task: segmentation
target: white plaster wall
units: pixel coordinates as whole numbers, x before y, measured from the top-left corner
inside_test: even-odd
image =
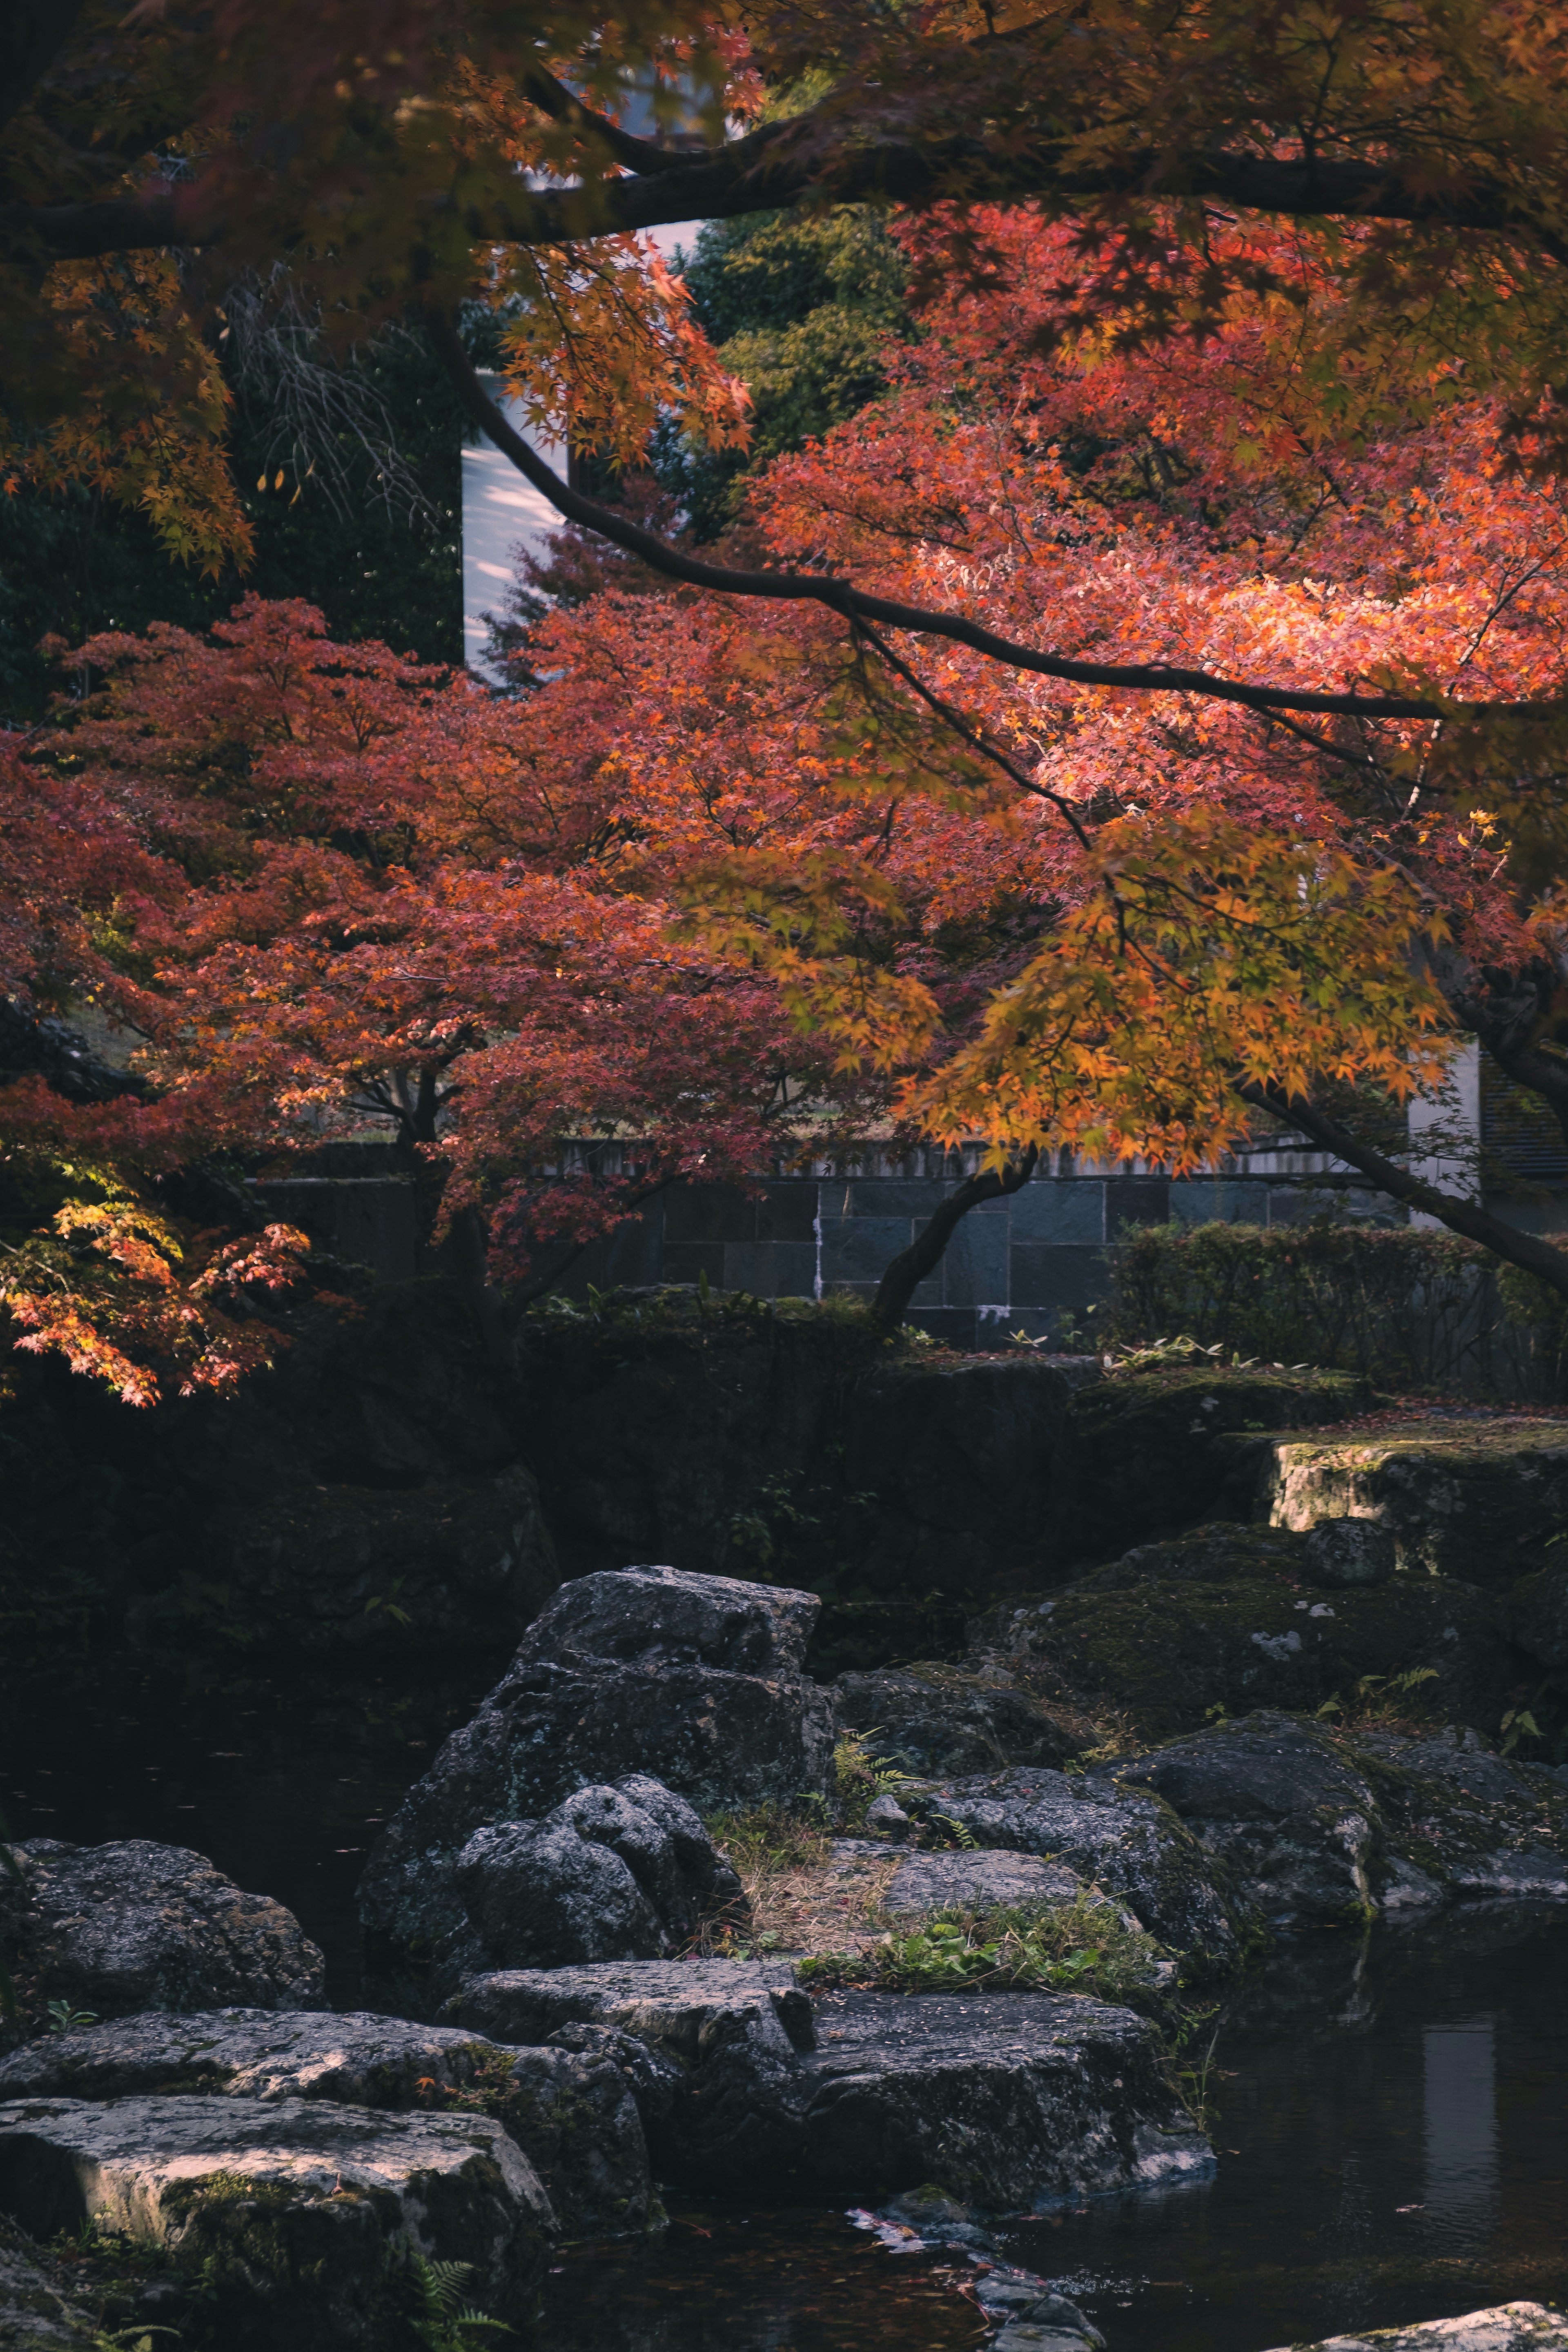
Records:
[[[488,633],[485,614],[503,608],[507,587],[518,572],[517,548],[537,554],[551,533],[561,526],[561,519],[546,499],[530,486],[487,436],[462,448],[463,617],[465,658],[469,668],[483,677],[500,678],[484,658]],[[700,224],[689,221],[652,230],[651,239],[668,258],[679,247],[690,250]],[[523,436],[558,473],[565,473],[565,444],[531,433]],[[513,400],[500,402],[510,422],[521,432],[521,404]],[[500,398],[499,379],[489,375],[482,380],[492,398]]]

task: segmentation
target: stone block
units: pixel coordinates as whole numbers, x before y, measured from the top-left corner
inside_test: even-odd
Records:
[[[879,1284],[890,1260],[910,1245],[913,1236],[913,1218],[906,1216],[824,1218],[822,1236],[822,1270],[824,1281],[836,1286],[850,1284]]]
[[[780,1244],[805,1244],[815,1249],[819,1186],[814,1178],[779,1179],[767,1183],[756,1206],[756,1232],[759,1242]]]
[[[383,2113],[319,2101],[175,2095],[121,2098],[103,2105],[63,2099],[21,2100],[0,2106],[0,2209],[38,2239],[91,2221],[163,2252],[177,2271],[203,2273],[218,2341],[237,2352],[368,2352],[401,2339],[418,2292],[399,2259],[405,2250],[471,2266],[475,2294],[521,2317],[556,2227],[539,2177],[500,2125],[485,2116]]]
[[[1004,1216],[985,1216],[976,1213],[966,1216],[952,1234],[940,1265],[943,1288],[942,1302],[946,1306],[969,1307],[1006,1303],[1008,1297],[1008,1250],[1009,1221]]]
[[[1170,1219],[1185,1226],[1215,1222],[1266,1224],[1268,1217],[1268,1187],[1262,1182],[1226,1179],[1192,1179],[1173,1182],[1168,1192]]]
[[[671,1244],[705,1244],[754,1240],[757,1228],[757,1202],[738,1186],[683,1184],[670,1186],[664,1196],[664,1233],[667,1248]]]
[[[761,1298],[813,1297],[816,1272],[816,1246],[814,1239],[807,1242],[765,1241],[725,1244],[723,1253],[723,1286],[728,1290],[742,1290]]]
[[[1101,1246],[1106,1240],[1105,1181],[1100,1178],[1037,1179],[1031,1180],[1010,1200],[1010,1220],[1015,1247],[1020,1244],[1090,1246]]]
[[[858,1217],[887,1217],[928,1218],[956,1188],[954,1184],[933,1179],[880,1179],[857,1178],[843,1187],[844,1203],[838,1213]]]
[[[712,1290],[724,1288],[726,1246],[722,1242],[697,1243],[671,1243],[667,1240],[663,1247],[660,1280],[676,1285],[698,1285],[704,1276]]]
[[[1100,1251],[1081,1246],[1023,1244],[1013,1241],[1009,1282],[1010,1303],[1016,1307],[1082,1313],[1086,1307],[1108,1295],[1110,1274]]]
[[[1105,1181],[1106,1238],[1112,1241],[1122,1227],[1166,1223],[1169,1218],[1171,1186],[1167,1179],[1150,1176],[1108,1178]]]

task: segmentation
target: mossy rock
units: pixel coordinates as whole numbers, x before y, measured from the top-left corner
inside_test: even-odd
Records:
[[[1372,1395],[1364,1381],[1335,1370],[1284,1373],[1172,1367],[1117,1378],[1074,1391],[1064,1442],[1061,1492],[1080,1558],[1104,1559],[1140,1540],[1206,1519],[1250,1517],[1253,1493],[1268,1461],[1270,1433],[1282,1430],[1332,1425],[1368,1409]]]
[[[1353,1517],[1374,1518],[1393,1533],[1399,1569],[1414,1574],[1460,1580],[1500,1591],[1563,1559],[1552,1540],[1568,1532],[1568,1424],[1509,1418],[1493,1421],[1418,1423],[1351,1442],[1322,1435],[1273,1443],[1265,1475],[1264,1498],[1273,1524],[1301,1530],[1326,1519]]]
[[[1363,1681],[1432,1669],[1408,1702],[1421,1710],[1494,1730],[1521,1675],[1495,1597],[1452,1580],[1398,1578],[1378,1588],[1325,1593],[1289,1569],[1258,1557],[1249,1569],[1237,1546],[1229,1576],[1201,1582],[1145,1576],[1117,1590],[1110,1570],[1049,1595],[1012,1621],[1022,1678],[1027,1679],[1026,1655],[1050,1687],[1068,1686],[1092,1706],[1126,1716],[1140,1737],[1157,1740],[1196,1729],[1217,1712],[1236,1716],[1260,1706],[1312,1712],[1335,1697],[1352,1706]]]

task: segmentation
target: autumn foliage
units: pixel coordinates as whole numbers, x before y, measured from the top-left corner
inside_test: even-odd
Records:
[[[1215,225],[1217,285],[1200,344],[1062,320],[1075,236],[1031,213],[969,208],[986,268],[929,296],[916,341],[888,352],[886,397],[759,481],[749,526],[780,563],[850,572],[888,596],[967,612],[1006,635],[1094,655],[1357,693],[1413,687],[1443,716],[1299,718],[1168,690],[1138,696],[1010,672],[958,646],[889,637],[819,605],[737,604],[616,577],[534,622],[511,700],[370,646],[332,646],[307,607],[247,603],[206,642],[164,628],[82,648],[96,690],[4,764],[9,984],[90,996],[141,1033],[146,1094],[71,1109],[37,1088],[6,1097],[16,1147],[150,1172],[199,1148],[300,1146],[372,1119],[402,1137],[439,1222],[486,1231],[495,1275],[513,1280],[676,1176],[732,1177],[898,1135],[984,1139],[998,1162],[1031,1143],[1191,1170],[1240,1140],[1266,1104],[1306,1103],[1325,1082],[1395,1105],[1439,1080],[1455,1043],[1527,974],[1554,970],[1563,920],[1552,727],[1478,730],[1461,704],[1559,697],[1568,597],[1568,504],[1522,429],[1450,359],[1394,396],[1342,370],[1337,406],[1318,367],[1345,292],[1319,254],[1280,230]],[[55,1236],[89,1244],[155,1297],[157,1237],[125,1211]],[[29,1344],[79,1349],[79,1330],[12,1286]],[[625,1147],[610,1173],[570,1149],[595,1137]],[[214,1261],[195,1285],[275,1278]],[[913,270],[942,226],[908,228]]]

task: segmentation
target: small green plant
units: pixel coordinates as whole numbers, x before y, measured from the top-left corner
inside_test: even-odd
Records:
[[[952,1906],[910,1931],[888,1933],[859,1955],[826,1954],[796,1964],[802,1982],[817,1985],[852,1985],[907,1993],[985,1989],[1082,1992],[1149,2009],[1159,2002],[1161,1948],[1144,1931],[1128,1925],[1116,1906],[1086,1891],[1068,1904],[1044,1904],[978,1909]]]
[[[1167,2029],[1166,2073],[1173,2088],[1197,2128],[1206,2133],[1214,2120],[1211,2084],[1225,2074],[1214,2063],[1222,2022],[1218,2005],[1173,2009]],[[1200,2040],[1205,2029],[1209,2028],[1206,2040]]]
[[[434,2352],[474,2352],[474,2339],[481,2334],[511,2335],[504,2323],[462,2302],[463,2291],[474,2265],[462,2262],[429,2260],[416,2252],[408,2256],[407,2270],[415,2288],[415,2307],[409,2315],[415,2334]]]
[[[397,1597],[405,1580],[405,1577],[400,1576],[394,1580],[389,1594],[371,1596],[366,1601],[363,1612],[367,1617],[379,1611],[405,1627],[412,1622],[410,1612],[398,1602]]]
[[[829,1841],[826,1822],[779,1805],[766,1804],[739,1814],[719,1813],[708,1817],[706,1824],[716,1845],[721,1848],[742,1879],[816,1865],[827,1857]]]
[[[975,1851],[979,1842],[966,1825],[945,1814],[933,1811],[924,1815],[927,1830],[934,1830],[941,1843],[965,1851]]]
[[[1349,1706],[1337,1692],[1316,1709],[1318,1719],[1339,1722],[1342,1728],[1370,1728],[1383,1723],[1398,1723],[1418,1710],[1405,1705],[1427,1683],[1438,1679],[1438,1670],[1433,1666],[1413,1667],[1393,1676],[1369,1675],[1357,1679]]]
[[[47,2029],[50,2034],[62,2034],[100,2022],[98,2013],[76,2009],[68,1999],[56,1998],[46,2003]]]
[[[863,1827],[869,1806],[882,1794],[897,1794],[910,1784],[908,1773],[872,1753],[868,1743],[879,1735],[876,1727],[862,1732],[847,1732],[837,1742],[834,1751],[834,1784],[837,1815],[844,1827],[852,1831]]]

